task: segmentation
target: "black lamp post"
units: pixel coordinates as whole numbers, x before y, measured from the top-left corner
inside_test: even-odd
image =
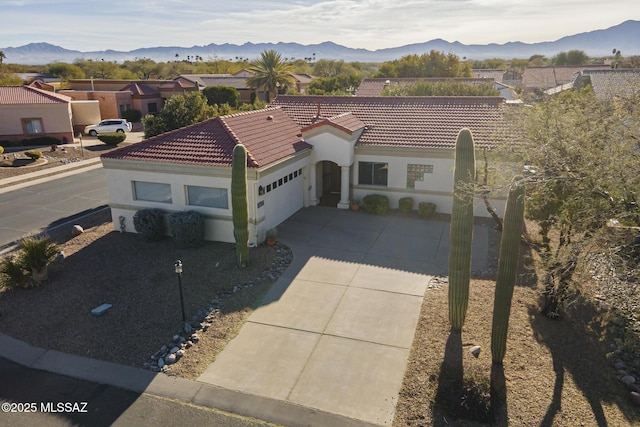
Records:
[[[180,297],[181,307],[182,313],[182,317],[183,323],[186,319],[184,305],[182,286],[182,276],[183,266],[181,260],[177,260],[174,265],[175,269],[175,273],[177,274],[178,278]]]

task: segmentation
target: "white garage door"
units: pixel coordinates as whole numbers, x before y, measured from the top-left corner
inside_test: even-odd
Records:
[[[266,184],[265,197],[265,224],[267,229],[275,227],[285,220],[294,213],[303,207],[303,185],[302,168],[295,171],[280,175],[270,183]]]

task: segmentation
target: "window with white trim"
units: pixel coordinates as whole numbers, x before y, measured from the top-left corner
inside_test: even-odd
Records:
[[[134,200],[158,202],[161,203],[172,203],[171,184],[162,183],[139,181],[133,181]]]
[[[222,188],[198,186],[187,186],[187,204],[194,206],[209,207],[223,209],[228,209],[228,191],[226,188]]]
[[[43,134],[43,128],[42,119],[38,118],[29,118],[27,119],[22,119],[24,133],[28,135],[37,134]]]
[[[361,185],[370,185],[387,186],[388,178],[388,163],[363,162],[359,162],[358,169],[358,183]]]

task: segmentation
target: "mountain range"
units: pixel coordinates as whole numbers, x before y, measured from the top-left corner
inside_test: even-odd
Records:
[[[440,39],[398,47],[373,50],[350,48],[331,42],[308,45],[296,43],[281,43],[210,44],[201,46],[183,47],[174,46],[141,48],[126,52],[113,50],[86,52],[70,50],[44,42],[27,44],[23,46],[0,48],[5,53],[5,63],[40,65],[56,62],[72,63],[75,59],[89,59],[121,62],[127,60],[146,58],[161,62],[180,60],[198,56],[207,61],[218,59],[235,60],[239,58],[255,59],[261,52],[270,49],[277,50],[284,58],[307,58],[370,62],[379,62],[393,60],[409,54],[421,54],[433,50],[454,54],[461,58],[481,60],[491,58],[528,58],[537,54],[551,57],[561,52],[580,50],[592,57],[603,57],[610,56],[614,48],[628,56],[640,54],[640,21],[629,20],[613,27],[567,36],[554,41],[534,43],[510,42],[502,44],[466,45],[456,41],[450,42]]]

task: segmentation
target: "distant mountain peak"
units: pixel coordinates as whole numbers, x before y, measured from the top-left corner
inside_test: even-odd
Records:
[[[537,54],[552,57],[558,53],[573,50],[581,50],[591,57],[609,57],[614,48],[621,51],[625,56],[640,55],[640,21],[628,20],[612,27],[563,37],[555,41],[535,43],[509,42],[503,44],[465,45],[458,41],[450,42],[440,38],[422,43],[415,43],[399,47],[380,49],[373,51],[361,48],[349,48],[330,41],[309,45],[290,42],[266,43],[247,42],[241,45],[226,43],[187,47],[170,46],[141,48],[126,52],[109,49],[104,51],[88,52],[67,49],[45,42],[30,43],[24,46],[0,48],[5,54],[5,63],[15,63],[29,65],[42,65],[58,61],[71,63],[77,59],[94,59],[98,57],[105,60],[120,62],[127,60],[134,60],[142,54],[147,58],[160,62],[175,61],[177,53],[182,58],[196,55],[206,60],[223,59],[233,60],[238,57],[253,59],[259,56],[260,52],[270,49],[278,50],[285,58],[305,58],[315,54],[315,59],[330,59],[350,61],[381,62],[396,59],[411,54],[420,54],[435,50],[456,54],[456,56],[480,60],[491,58],[528,58]]]

